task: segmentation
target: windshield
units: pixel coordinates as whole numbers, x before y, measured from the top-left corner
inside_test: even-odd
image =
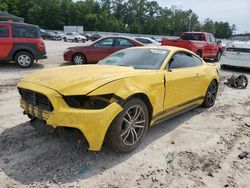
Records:
[[[164,49],[146,48],[129,48],[131,49],[127,49],[119,51],[109,56],[98,63],[99,64],[104,65],[108,65],[127,66],[131,66],[135,68],[136,69],[159,69],[166,58],[169,52],[169,51]]]

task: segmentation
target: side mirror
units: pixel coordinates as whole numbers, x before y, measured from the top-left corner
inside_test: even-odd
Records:
[[[221,40],[217,40],[217,44],[221,44]]]

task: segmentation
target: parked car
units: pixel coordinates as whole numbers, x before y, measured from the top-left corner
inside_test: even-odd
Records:
[[[230,42],[225,46],[225,50],[223,54],[222,59],[221,66],[222,68],[226,66],[239,67],[250,68],[250,43],[248,42]]]
[[[47,32],[46,30],[42,29],[40,29],[40,34],[43,39],[44,40],[49,39],[49,35],[50,36]]]
[[[101,38],[102,36],[98,34],[94,34],[89,37],[89,38],[91,41],[95,41]]]
[[[60,31],[54,31],[52,32],[60,36],[62,40],[64,38],[65,34],[64,32]]]
[[[60,35],[55,32],[48,32],[51,36],[51,40],[62,40],[62,39],[61,35]]]
[[[41,36],[44,40],[48,39],[49,40],[62,40],[62,37],[54,32],[50,31],[47,31],[43,29],[40,29]]]
[[[135,37],[135,41],[136,40],[140,42],[145,45],[158,46],[160,46],[162,44],[160,43],[155,40],[148,37]]]
[[[205,59],[209,59],[211,58],[215,60],[213,61],[219,61],[223,52],[223,48],[219,41],[216,41],[215,37],[211,33],[201,32],[184,32],[179,39],[175,40],[165,39],[162,41],[162,45],[181,47],[192,51],[201,57]]]
[[[88,143],[89,147],[88,149],[94,151],[100,151],[105,137],[113,149],[123,152],[129,152],[136,148],[138,144],[142,141],[149,127],[176,115],[199,106],[210,107],[214,105],[218,89],[218,71],[214,64],[208,64],[195,54],[190,51],[181,48],[160,46],[154,47],[145,46],[125,49],[117,52],[100,61],[97,65],[82,65],[77,67],[71,66],[49,69],[34,73],[26,77],[19,82],[18,87],[21,97],[21,107],[31,120],[31,124],[35,127],[41,127],[52,132],[59,126],[75,128],[81,131]]]
[[[67,33],[65,34],[63,39],[65,42],[70,41],[77,42],[81,41],[82,42],[86,42],[87,38],[86,37],[79,34],[80,33],[73,32],[69,32],[71,33]]]
[[[9,61],[15,61],[15,63],[22,67],[28,67],[33,64],[34,60],[45,59],[46,57],[46,52],[45,45],[39,31],[40,30],[38,26],[28,24],[11,22],[0,22],[0,60]]]
[[[64,60],[67,61],[72,62],[76,64],[96,63],[100,60],[115,52],[125,48],[137,46],[142,46],[144,45],[132,38],[124,37],[119,37],[113,36],[111,37],[104,37],[87,46],[81,46],[71,47],[66,50],[64,54]]]

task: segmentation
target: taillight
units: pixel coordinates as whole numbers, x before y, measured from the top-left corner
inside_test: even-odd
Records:
[[[37,45],[37,49],[42,52],[46,51],[45,50],[45,45],[43,41],[39,42]]]

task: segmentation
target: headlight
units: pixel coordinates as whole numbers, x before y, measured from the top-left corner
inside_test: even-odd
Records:
[[[106,107],[111,103],[115,101],[116,101],[115,96],[114,94],[105,94],[107,95],[91,96],[64,96],[64,100],[65,100],[69,107],[75,108],[86,109],[102,109]]]

